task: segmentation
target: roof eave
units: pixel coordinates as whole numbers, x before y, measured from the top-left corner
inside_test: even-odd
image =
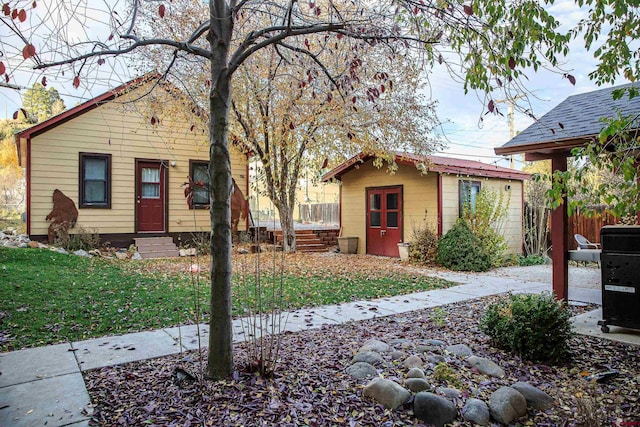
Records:
[[[495,155],[527,154],[528,153],[549,153],[555,151],[565,151],[573,148],[583,146],[597,136],[595,134],[578,138],[572,138],[550,141],[545,141],[509,146],[503,146],[494,148]]]
[[[125,89],[137,86],[160,76],[157,72],[152,72],[134,79],[85,102],[61,113],[44,121],[15,134],[16,141],[20,138],[29,139],[66,122],[95,108],[101,105],[107,101],[111,100],[121,95]]]

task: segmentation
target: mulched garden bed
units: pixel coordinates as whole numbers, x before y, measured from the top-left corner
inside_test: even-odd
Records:
[[[469,370],[461,360],[448,356],[448,363],[456,371],[462,396],[456,403],[459,410],[471,392],[484,401],[500,386],[526,381],[550,394],[556,401],[555,408],[544,411],[529,410],[527,416],[518,420],[521,425],[560,426],[595,426],[640,422],[638,394],[640,387],[640,348],[591,337],[577,336],[571,339],[572,360],[563,365],[549,366],[522,361],[517,357],[493,347],[486,336],[478,330],[478,321],[488,305],[502,297],[489,297],[428,310],[328,327],[317,330],[282,335],[281,362],[274,378],[266,379],[246,371],[247,359],[246,344],[236,345],[235,350],[237,372],[232,379],[216,382],[207,381],[176,384],[174,371],[178,366],[192,373],[199,372],[198,353],[194,352],[86,372],[85,381],[95,406],[92,425],[121,425],[310,426],[391,426],[422,425],[412,415],[410,403],[392,412],[362,397],[362,389],[369,380],[357,380],[344,373],[354,354],[366,340],[373,338],[388,342],[394,339],[422,340],[438,339],[450,344],[467,344],[477,355],[489,358],[499,364],[506,372],[506,378],[490,378]],[[621,374],[605,383],[588,382],[586,376],[616,368]],[[397,362],[384,367],[386,377],[401,383],[406,370]],[[427,371],[428,379],[434,387],[451,385],[432,378]],[[583,307],[571,309],[574,313],[584,311]]]

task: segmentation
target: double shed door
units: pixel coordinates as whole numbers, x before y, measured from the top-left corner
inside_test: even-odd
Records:
[[[398,257],[399,253],[397,244],[403,241],[402,216],[402,187],[391,187],[367,189],[367,205],[366,209],[367,221],[367,253],[375,255]]]

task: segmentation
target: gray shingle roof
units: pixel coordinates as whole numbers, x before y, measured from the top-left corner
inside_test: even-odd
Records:
[[[619,109],[623,115],[640,114],[640,97],[629,99],[627,94],[617,100],[613,100],[612,93],[614,89],[629,87],[633,84],[626,84],[570,96],[527,128],[501,147],[502,148],[572,139],[580,139],[598,134],[603,126],[601,117],[614,117]]]

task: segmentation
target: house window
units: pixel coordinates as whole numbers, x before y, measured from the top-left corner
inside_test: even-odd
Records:
[[[465,207],[469,207],[473,213],[475,211],[476,199],[477,195],[481,188],[481,183],[478,181],[468,181],[461,180],[459,183],[459,215],[462,216]]]
[[[104,154],[80,153],[80,170],[79,189],[80,207],[87,208],[111,208],[111,154]]]
[[[192,208],[208,208],[209,204],[209,200],[208,185],[209,181],[208,166],[208,162],[204,161],[196,161],[192,160],[190,163],[190,175],[193,181],[195,182],[204,184],[204,187],[199,186],[195,186],[193,190]]]

